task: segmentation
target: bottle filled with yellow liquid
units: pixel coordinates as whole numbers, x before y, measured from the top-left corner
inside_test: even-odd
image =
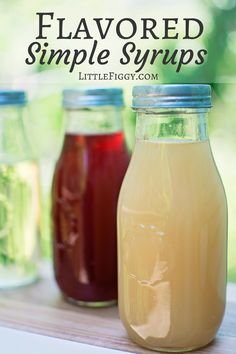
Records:
[[[135,87],[133,91],[133,108],[137,111],[136,142],[132,158],[121,189],[118,208],[118,229],[119,309],[121,318],[129,336],[138,344],[149,349],[171,352],[180,352],[189,351],[205,346],[213,340],[224,316],[226,284],[227,218],[227,206],[224,188],[215,164],[207,134],[207,114],[211,105],[211,90],[209,85],[156,85]]]
[[[27,101],[26,93],[24,91],[0,90],[0,291],[7,289],[28,285],[35,281],[38,277],[38,245],[40,213],[39,202],[40,197],[38,165],[32,155],[25,128],[25,108]]]

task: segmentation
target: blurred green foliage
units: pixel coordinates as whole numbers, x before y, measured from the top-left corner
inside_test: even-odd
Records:
[[[229,221],[228,264],[228,279],[231,281],[236,281],[236,187],[236,121],[235,117],[236,103],[236,1],[232,0],[221,1],[213,1],[209,0],[204,2],[210,12],[212,21],[211,30],[204,36],[204,44],[208,51],[208,58],[206,63],[202,66],[186,67],[184,71],[177,75],[174,67],[168,66],[158,66],[151,72],[158,72],[162,83],[206,83],[211,84],[213,91],[213,99],[214,109],[211,111],[209,119],[209,127],[213,153],[225,187],[228,203]],[[130,113],[130,121],[134,122],[134,118],[133,113]],[[176,40],[176,46],[172,45],[173,50],[179,46]],[[234,38],[234,43],[230,45],[231,38]],[[220,4],[218,7],[214,3]],[[134,134],[132,129],[131,134]]]
[[[36,28],[33,27],[35,12],[44,10],[53,11],[58,6],[62,13],[67,8],[76,12],[76,5],[79,18],[81,12],[89,9],[90,17],[96,17],[101,9],[111,7],[108,0],[101,3],[92,0],[76,4],[71,0],[66,3],[59,0],[40,0],[36,3],[25,0],[4,1],[0,0],[1,23],[0,42],[1,62],[0,79],[3,86],[10,85],[16,87],[26,82],[25,88],[28,90],[31,103],[30,108],[30,114],[26,122],[26,126],[34,154],[40,161],[42,188],[42,203],[43,207],[42,226],[43,252],[47,257],[50,253],[50,212],[50,188],[53,170],[62,142],[64,125],[61,106],[61,90],[66,86],[73,86],[82,84],[63,72],[63,66],[41,66],[27,67],[22,63],[17,66],[14,59],[32,40]],[[210,134],[214,156],[224,183],[227,195],[229,208],[229,280],[236,280],[236,137],[236,121],[235,117],[236,103],[236,0],[192,0],[191,5],[198,3],[202,15],[206,14],[207,23],[202,45],[208,49],[208,60],[204,65],[185,66],[181,72],[177,74],[174,67],[161,65],[150,67],[149,72],[158,72],[160,79],[159,83],[212,83],[214,98],[213,96],[214,107],[210,113],[209,122]],[[124,111],[124,125],[129,148],[132,149],[134,144],[135,114],[127,107]],[[133,11],[136,15],[139,7],[139,17],[143,17],[148,4],[141,5],[141,1],[133,1],[119,3],[120,13]],[[117,82],[117,86],[124,86],[127,99],[127,106],[131,105],[131,87],[135,83]],[[153,1],[149,3],[149,16],[158,17],[157,3]],[[182,43],[172,41],[165,44],[170,49],[180,48]],[[173,5],[177,6],[180,14],[183,3],[173,1]],[[158,6],[166,6],[167,16],[169,3],[162,0]],[[22,76],[15,81],[15,73],[22,70]],[[146,45],[153,48],[155,43],[151,42]],[[9,57],[14,61],[9,65]]]

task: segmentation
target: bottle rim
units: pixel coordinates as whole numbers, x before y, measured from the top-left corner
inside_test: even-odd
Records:
[[[123,107],[124,105],[123,94],[123,90],[120,88],[101,88],[87,87],[85,88],[81,88],[65,89],[63,92],[63,107],[66,109],[74,109],[79,108],[108,106]]]
[[[152,85],[134,86],[133,91],[133,96],[132,107],[135,111],[137,109],[162,108],[212,108],[211,91],[211,86],[204,84],[161,84],[159,85]]]
[[[0,90],[0,106],[12,106],[10,105],[17,106],[23,106],[27,104],[27,101],[26,92],[22,90]]]

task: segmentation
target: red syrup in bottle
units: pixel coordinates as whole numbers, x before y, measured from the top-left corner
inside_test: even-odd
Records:
[[[63,294],[68,299],[83,303],[108,303],[117,300],[117,250],[116,217],[118,196],[122,181],[129,163],[129,154],[125,144],[123,132],[89,135],[66,134],[61,155],[55,168],[52,193],[52,211],[53,227],[54,269],[57,282]]]

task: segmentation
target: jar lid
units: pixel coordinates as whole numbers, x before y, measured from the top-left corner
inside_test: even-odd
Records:
[[[211,96],[211,86],[203,84],[164,84],[160,85],[136,86],[133,89],[133,99],[132,106],[134,109],[147,108],[145,109],[154,108],[208,108],[212,107]]]
[[[11,90],[0,90],[0,106],[7,105],[25,105],[27,102],[26,94],[25,91]]]
[[[123,90],[120,88],[77,88],[75,89],[67,89],[63,91],[63,104],[64,108],[71,109],[81,108],[85,107],[104,106],[113,106],[120,107],[124,105],[123,96]]]

